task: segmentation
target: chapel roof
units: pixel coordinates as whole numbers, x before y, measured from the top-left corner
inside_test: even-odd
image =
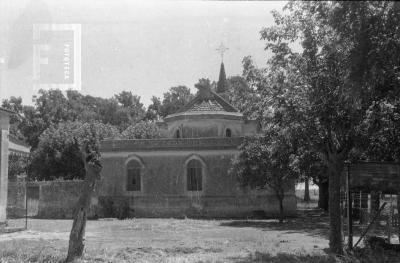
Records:
[[[198,94],[189,102],[176,113],[189,112],[199,112],[203,111],[207,112],[211,111],[222,112],[238,112],[238,110],[228,102],[219,95],[211,90],[209,87],[203,87],[205,88],[200,88]]]
[[[221,96],[226,93],[227,83],[224,65],[222,61],[221,65],[219,79],[217,87],[216,92],[213,91],[210,84],[208,80],[200,81],[195,86],[198,90],[198,92],[194,98],[176,112],[165,117],[164,120],[172,119],[172,118],[185,116],[185,118],[190,115],[215,115],[219,116],[223,115],[232,117],[237,118],[242,118],[243,116],[239,111]]]
[[[201,115],[205,114],[209,116],[212,115],[217,115],[219,116],[224,115],[231,116],[235,116],[235,118],[242,118],[242,114],[233,106],[218,94],[212,91],[210,87],[200,87],[199,91],[195,97],[189,102],[175,113],[167,116],[163,119],[166,120],[171,119],[180,116],[185,116],[186,119],[190,115]]]
[[[29,145],[25,142],[19,139],[15,136],[11,134],[9,134],[9,148],[10,152],[15,153],[29,154],[30,153],[30,149]]]

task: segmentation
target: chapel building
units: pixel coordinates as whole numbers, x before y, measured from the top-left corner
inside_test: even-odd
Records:
[[[177,112],[167,116],[159,123],[162,139],[147,139],[125,140],[118,139],[106,140],[101,143],[101,152],[103,168],[97,194],[99,198],[106,198],[117,201],[124,200],[129,204],[131,216],[148,217],[249,217],[262,213],[269,217],[279,214],[279,203],[271,189],[255,190],[241,187],[235,177],[228,172],[231,167],[231,160],[238,153],[238,149],[245,136],[255,136],[259,134],[260,128],[256,120],[246,120],[240,112],[225,99],[223,95],[226,90],[226,82],[224,66],[221,62],[220,76],[216,92],[206,87],[200,88],[195,98]],[[287,186],[287,192],[284,201],[284,210],[287,215],[295,214],[296,208],[295,187],[294,183]]]

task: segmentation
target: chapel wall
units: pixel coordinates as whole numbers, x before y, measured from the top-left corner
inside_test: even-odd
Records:
[[[188,197],[169,197],[165,198],[159,197],[148,197],[144,196],[132,197],[126,198],[130,204],[132,213],[131,216],[138,217],[176,217],[180,218],[185,217],[208,218],[252,218],[256,217],[271,218],[276,218],[279,214],[279,203],[275,196],[271,193],[266,194],[250,196],[252,195],[226,196],[204,196],[200,198]],[[287,195],[284,200],[284,212],[286,216],[295,216],[297,203],[295,195]]]
[[[139,195],[185,195],[186,190],[184,176],[186,167],[184,163],[192,157],[200,158],[206,165],[204,171],[205,175],[204,190],[203,195],[232,195],[241,189],[236,185],[236,180],[228,172],[231,160],[238,150],[233,150],[211,151],[166,151],[134,152],[116,153],[111,156],[107,156],[103,153],[102,162],[103,168],[101,174],[101,180],[98,192],[102,195],[134,195],[134,193],[126,191],[126,163],[130,158],[139,159],[145,167],[142,177],[143,189]]]
[[[181,137],[186,138],[216,137],[225,137],[225,132],[227,128],[231,130],[232,137],[241,136],[243,135],[243,120],[234,120],[219,118],[214,119],[189,119],[177,120],[168,122],[168,127],[167,138],[176,138],[176,131],[180,130]]]
[[[243,188],[239,186],[236,179],[228,173],[232,157],[237,153],[237,149],[220,151],[216,150],[190,151],[168,151],[116,152],[103,154],[102,161],[103,167],[98,194],[100,198],[106,197],[117,200],[126,200],[130,207],[133,216],[154,217],[167,217],[171,216],[178,217],[190,216],[201,217],[239,217],[252,216],[258,211],[263,211],[268,216],[276,216],[279,212],[279,205],[274,193],[271,189],[257,191]],[[204,188],[202,193],[190,194],[186,192],[185,177],[185,161],[194,156],[200,158],[206,164]],[[142,178],[143,184],[142,192],[138,193],[125,191],[126,174],[125,165],[129,158],[139,159],[146,168]],[[287,187],[284,204],[287,215],[294,215],[296,210],[296,203],[294,182]]]

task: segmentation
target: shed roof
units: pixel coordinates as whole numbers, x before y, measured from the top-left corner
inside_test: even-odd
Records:
[[[0,108],[0,112],[2,112],[10,114],[17,114],[15,112],[5,108],[1,107]]]

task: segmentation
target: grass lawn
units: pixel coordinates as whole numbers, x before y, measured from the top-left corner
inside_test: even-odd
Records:
[[[152,219],[106,220],[88,221],[86,232],[86,246],[85,256],[80,262],[213,262],[335,262],[333,258],[329,258],[324,251],[328,246],[327,236],[328,232],[327,221],[325,217],[305,215],[288,221],[281,226],[276,220],[205,220],[183,219]],[[69,233],[71,228],[72,220],[48,220],[30,219],[27,231],[5,234],[0,234],[0,262],[62,262],[65,258],[67,252]]]
[[[296,218],[291,219],[280,225],[276,220],[206,220],[184,219],[131,219],[127,220],[105,219],[94,221],[88,221],[86,232],[86,243],[84,257],[78,262],[163,262],[167,263],[216,262],[257,263],[261,262],[290,263],[387,262],[398,262],[399,255],[387,255],[387,252],[361,251],[357,254],[362,257],[353,257],[345,259],[335,258],[324,253],[328,247],[328,220],[327,215],[315,210],[305,210]],[[63,262],[66,256],[72,220],[51,220],[29,219],[28,230],[14,233],[0,234],[0,263],[13,262]]]

